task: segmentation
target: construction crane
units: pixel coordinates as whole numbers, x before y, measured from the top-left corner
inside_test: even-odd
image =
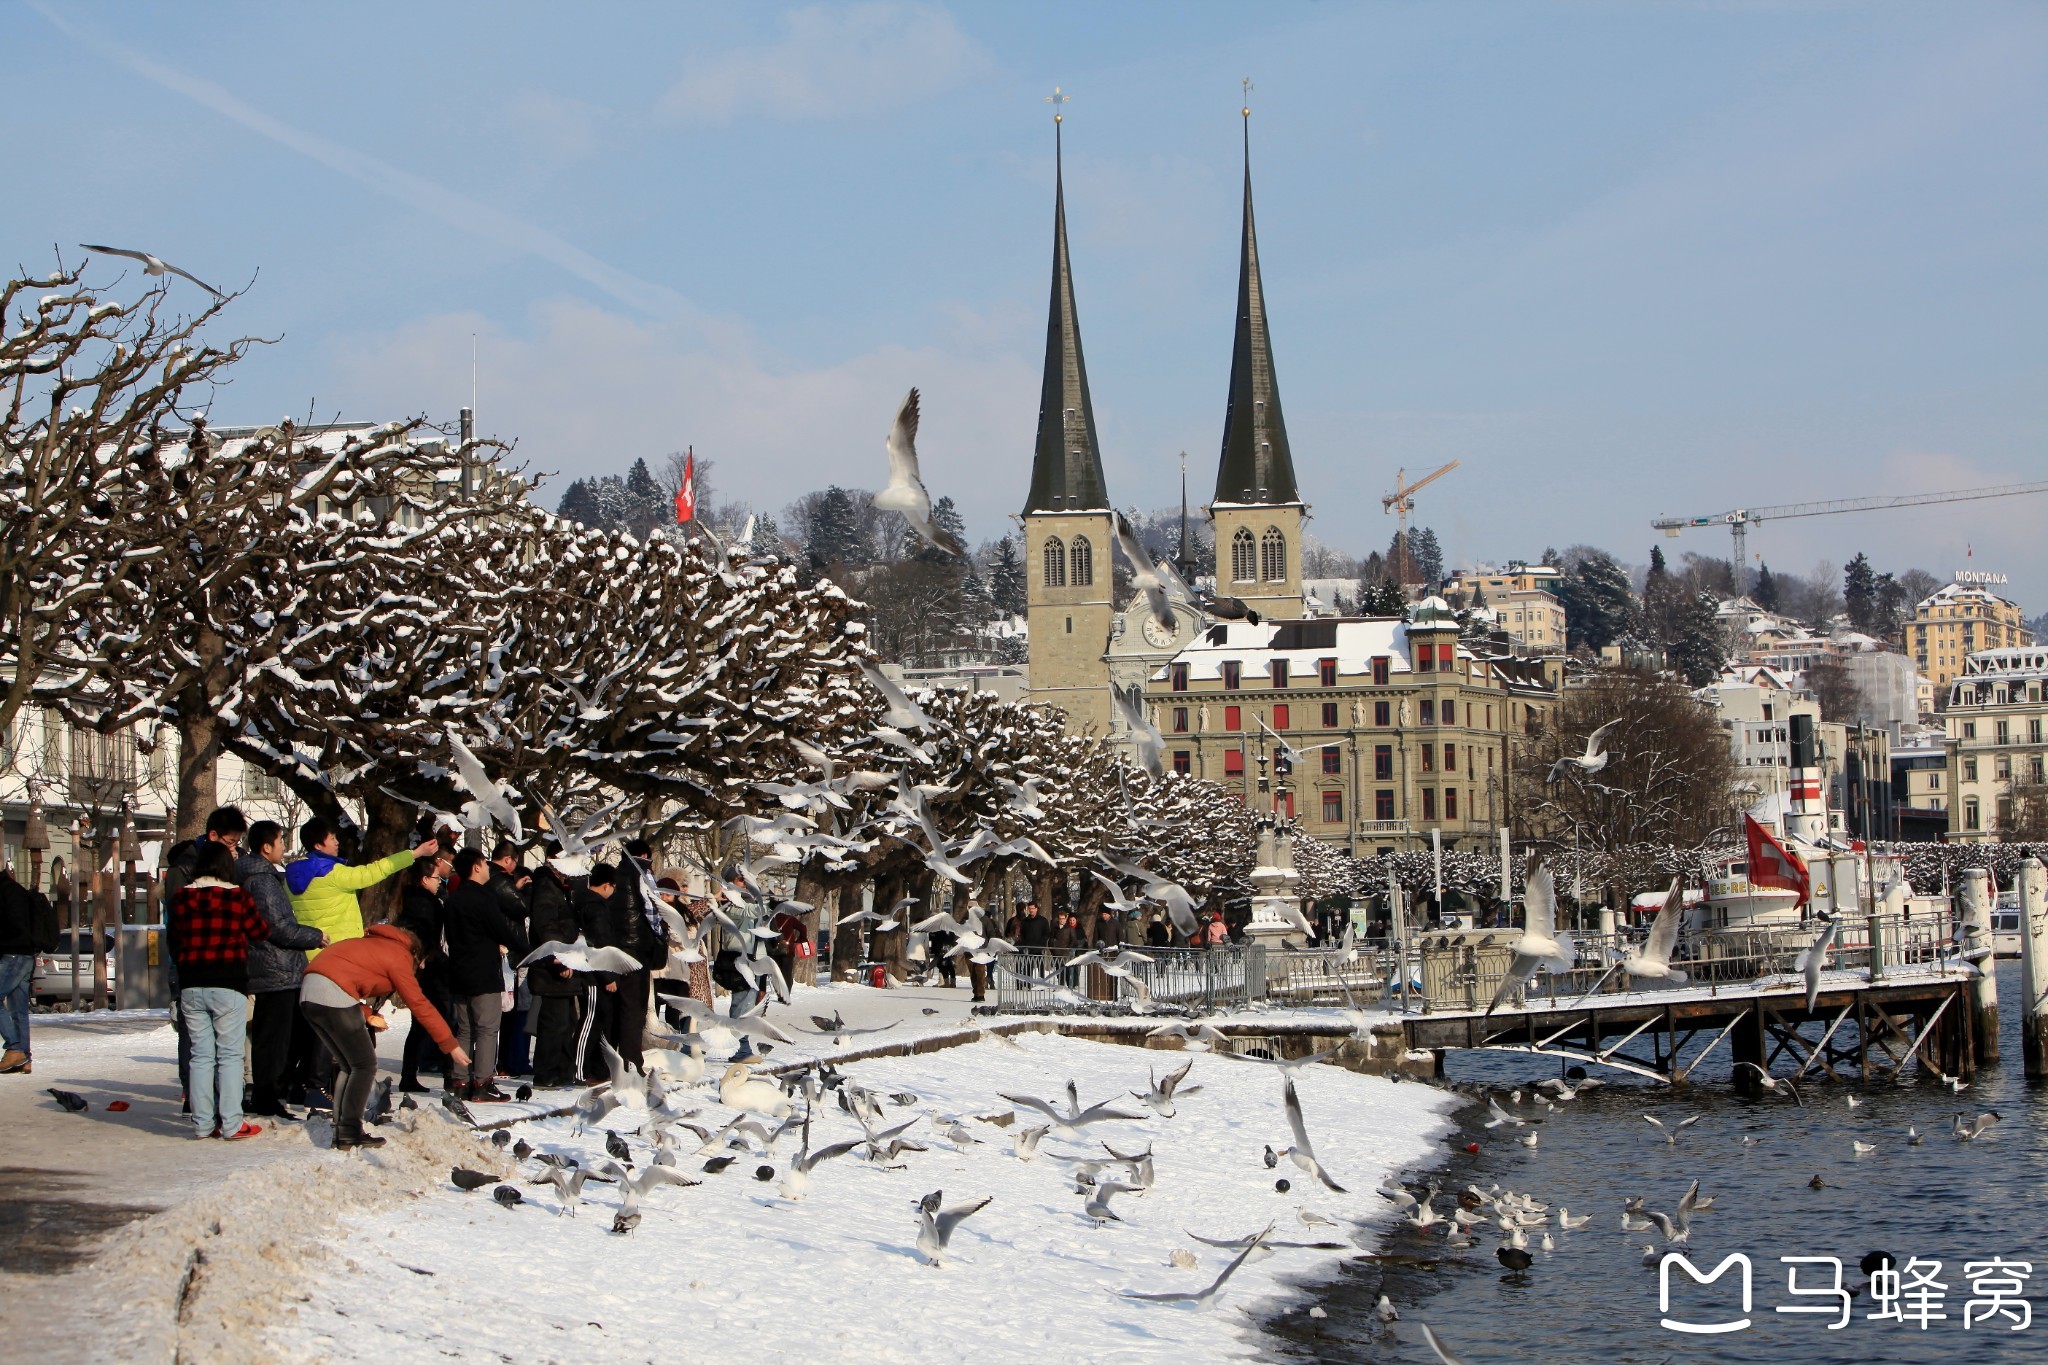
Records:
[[[2048,481],[1909,495],[1869,497],[1734,510],[1700,517],[1659,517],[1650,524],[1673,538],[1686,528],[1728,525],[1732,536],[1734,585],[1738,596],[1746,594],[1749,587],[1745,538],[1749,526],[1766,521],[2005,497],[2048,492]]]
[[[1405,468],[1397,469],[1397,484],[1394,493],[1382,496],[1383,513],[1393,512],[1398,514],[1398,542],[1402,561],[1395,566],[1398,585],[1405,590],[1408,574],[1408,518],[1414,507],[1413,494],[1459,466],[1460,461],[1454,459],[1411,485],[1405,481]]]

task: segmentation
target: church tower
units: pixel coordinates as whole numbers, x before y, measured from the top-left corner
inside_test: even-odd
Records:
[[[1075,306],[1064,213],[1060,104],[1066,102],[1056,89],[1053,99],[1056,130],[1056,163],[1054,256],[1041,403],[1030,492],[1022,517],[1028,587],[1027,610],[1031,701],[1059,706],[1068,713],[1070,730],[1110,733],[1112,711],[1106,655],[1112,626],[1113,529]]]
[[[1246,106],[1244,197],[1237,316],[1225,426],[1214,498],[1208,510],[1214,528],[1217,595],[1240,598],[1267,618],[1290,619],[1303,615],[1301,562],[1303,529],[1308,510],[1298,494],[1275,373],[1260,276],[1249,165],[1249,110]]]

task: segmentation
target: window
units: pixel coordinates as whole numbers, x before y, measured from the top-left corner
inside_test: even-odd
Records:
[[[1980,817],[1980,808],[1978,799],[1973,796],[1965,799],[1963,805],[1963,828],[1967,831],[1976,831],[1981,828]]]
[[[1437,818],[1436,790],[1432,788],[1423,788],[1421,792],[1422,810],[1422,819],[1426,822],[1435,822]]]
[[[1268,527],[1261,540],[1261,576],[1268,582],[1285,582],[1287,577],[1287,561],[1285,536],[1275,527]]]
[[[1189,729],[1189,707],[1179,706],[1172,709],[1172,729],[1174,733],[1187,733]]]
[[[1380,789],[1375,792],[1375,820],[1390,821],[1395,820],[1395,793],[1389,789]]]
[[[1224,759],[1224,771],[1227,776],[1242,776],[1245,770],[1244,755],[1242,749],[1233,749],[1225,752]]]
[[[1485,711],[1485,728],[1489,730],[1493,729],[1493,708],[1492,704],[1486,704]]]
[[[2011,776],[2011,761],[2009,755],[2001,754],[1996,756],[1994,763],[1994,769],[1996,778],[2002,781],[2009,780]]]
[[[1184,692],[1188,690],[1189,675],[1189,664],[1182,662],[1176,662],[1169,665],[1169,674],[1171,690],[1178,692]]]
[[[1289,661],[1285,659],[1274,659],[1270,665],[1271,685],[1276,688],[1285,688],[1289,686],[1289,678],[1290,672]]]
[[[1372,661],[1372,679],[1374,684],[1383,686],[1388,684],[1390,679],[1390,659],[1386,656],[1376,656]]]
[[[1448,725],[1455,725],[1455,711],[1456,703],[1451,700],[1444,700],[1441,705],[1441,724]]]
[[[1962,723],[1962,738],[1967,739],[1974,739],[1976,736],[1976,726],[1974,721],[1967,720]]]
[[[1942,787],[1942,774],[1939,770],[1928,773],[1928,790],[1936,792],[1940,791]]]
[[[2029,743],[2039,745],[2043,740],[2043,725],[2041,719],[2037,718],[2029,720]]]
[[[1450,643],[1443,643],[1436,646],[1439,671],[1454,671],[1455,645]]]
[[[1433,725],[1435,721],[1435,705],[1434,701],[1426,699],[1419,702],[1419,724],[1424,725]]]
[[[1236,732],[1242,729],[1242,716],[1241,707],[1236,705],[1229,705],[1224,707],[1224,730],[1228,732]]]
[[[1386,781],[1393,779],[1393,750],[1391,745],[1376,745],[1374,751],[1374,776],[1376,780]]]
[[[1421,772],[1430,773],[1435,771],[1435,746],[1430,744],[1423,744],[1420,750]]]
[[[1321,749],[1321,765],[1323,773],[1332,775],[1341,773],[1341,752],[1334,744]],[[2036,759],[2037,767],[2041,760]]]
[[[2010,743],[2009,725],[2008,721],[2001,719],[1995,722],[1995,742],[2001,745]]]
[[[1342,793],[1337,791],[1326,791],[1321,794],[1322,818],[1325,823],[1335,824],[1344,821]]]
[[[1427,644],[1422,644],[1416,650],[1418,671],[1433,671],[1435,666],[1434,646]]]
[[[1325,688],[1338,686],[1338,661],[1333,658],[1326,658],[1317,661],[1319,684]]]
[[[1965,758],[1962,764],[1962,780],[1966,782],[1974,782],[1978,780],[1978,761],[1974,758]]]
[[[1379,727],[1385,727],[1391,725],[1391,703],[1386,701],[1379,701],[1374,704],[1374,724]]]
[[[1449,820],[1458,820],[1458,791],[1453,788],[1445,788],[1444,793],[1444,819]]]
[[[1443,767],[1446,772],[1456,771],[1457,767],[1456,756],[1456,748],[1455,744],[1446,743],[1443,747]]]
[[[1051,536],[1044,541],[1042,547],[1043,585],[1047,587],[1062,587],[1066,585],[1066,560],[1064,543],[1058,536]]]
[[[1234,660],[1226,660],[1221,663],[1221,679],[1223,687],[1227,690],[1238,690],[1242,687],[1241,668],[1241,662]]]
[[[1092,544],[1085,536],[1076,536],[1071,543],[1068,553],[1069,579],[1072,586],[1087,586],[1092,584]]]
[[[1338,703],[1322,703],[1320,723],[1324,729],[1335,729],[1340,727],[1340,708]]]
[[[1172,762],[1172,768],[1175,773],[1181,775],[1187,775],[1191,773],[1192,768],[1190,751],[1184,750],[1173,751]]]
[[[1274,811],[1283,818],[1290,819],[1294,818],[1296,812],[1294,794],[1291,789],[1282,788],[1275,794]]]
[[[1290,728],[1291,711],[1289,706],[1285,704],[1276,704],[1272,709],[1272,717],[1271,728],[1277,731],[1285,730]]]
[[[2036,784],[2041,784],[2048,779],[2048,762],[2042,755],[2035,755],[2030,759],[2031,781]]]
[[[1256,581],[1255,544],[1254,537],[1248,528],[1241,527],[1233,534],[1231,548],[1231,561],[1232,581],[1241,583]]]

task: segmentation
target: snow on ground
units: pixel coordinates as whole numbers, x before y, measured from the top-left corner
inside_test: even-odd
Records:
[[[521,1185],[528,1202],[509,1211],[443,1181],[427,1196],[343,1219],[331,1256],[316,1259],[306,1299],[268,1338],[276,1353],[337,1360],[513,1359],[598,1360],[633,1354],[690,1357],[1035,1360],[1060,1355],[1093,1361],[1245,1357],[1258,1350],[1251,1319],[1236,1311],[1284,1293],[1346,1253],[1289,1249],[1245,1266],[1208,1310],[1124,1299],[1118,1291],[1195,1290],[1208,1284],[1232,1256],[1186,1236],[1238,1237],[1275,1223],[1277,1238],[1324,1240],[1297,1221],[1303,1205],[1340,1222],[1346,1242],[1390,1216],[1374,1185],[1429,1158],[1456,1096],[1318,1065],[1295,1072],[1312,1145],[1347,1195],[1323,1190],[1286,1160],[1269,1171],[1260,1153],[1290,1144],[1279,1071],[1256,1063],[1026,1034],[1017,1039],[851,1063],[846,1072],[865,1087],[919,1097],[890,1114],[926,1116],[909,1134],[931,1150],[903,1153],[901,1169],[872,1165],[857,1153],[819,1165],[806,1200],[792,1204],[754,1174],[765,1163],[782,1175],[799,1139],[793,1128],[768,1155],[744,1154],[718,1175],[687,1154],[680,1167],[702,1185],[653,1191],[635,1234],[610,1232],[618,1187],[590,1182],[578,1217],[563,1217],[550,1187]],[[1115,1197],[1120,1222],[1092,1225],[1057,1154],[1103,1156],[1100,1145],[1048,1136],[1030,1165],[1012,1154],[1015,1131],[983,1120],[1012,1112],[999,1091],[1057,1099],[1071,1077],[1085,1106],[1114,1097],[1143,1120],[1100,1124],[1083,1131],[1127,1151],[1153,1145],[1158,1179],[1150,1192]],[[916,1255],[916,1200],[937,1189],[948,1205],[992,1199],[954,1235],[949,1264],[933,1269]],[[592,1166],[605,1157],[602,1131],[573,1136],[571,1118],[520,1122],[514,1135]],[[1159,1120],[1125,1093],[1192,1056],[1194,1065],[1176,1118]],[[855,1121],[828,1100],[813,1122],[814,1147],[860,1135]],[[713,1127],[732,1115],[704,1088],[688,1102]],[[933,1128],[959,1118],[979,1141],[958,1149]],[[634,1132],[638,1115],[619,1109],[602,1126]],[[1197,1268],[1171,1265],[1175,1250],[1195,1253]],[[635,1160],[650,1155],[635,1135]]]

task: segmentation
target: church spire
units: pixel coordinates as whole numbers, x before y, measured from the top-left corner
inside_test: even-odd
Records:
[[[1025,513],[1104,509],[1109,506],[1075,306],[1064,213],[1061,132],[1064,118],[1059,107],[1069,99],[1057,89],[1047,101],[1053,104],[1056,133],[1056,177],[1054,254],[1041,404],[1031,485]]]
[[[1257,250],[1249,160],[1249,105],[1241,110],[1246,125],[1241,253],[1236,325],[1226,418],[1215,497],[1217,503],[1289,504],[1299,500],[1272,357]]]

